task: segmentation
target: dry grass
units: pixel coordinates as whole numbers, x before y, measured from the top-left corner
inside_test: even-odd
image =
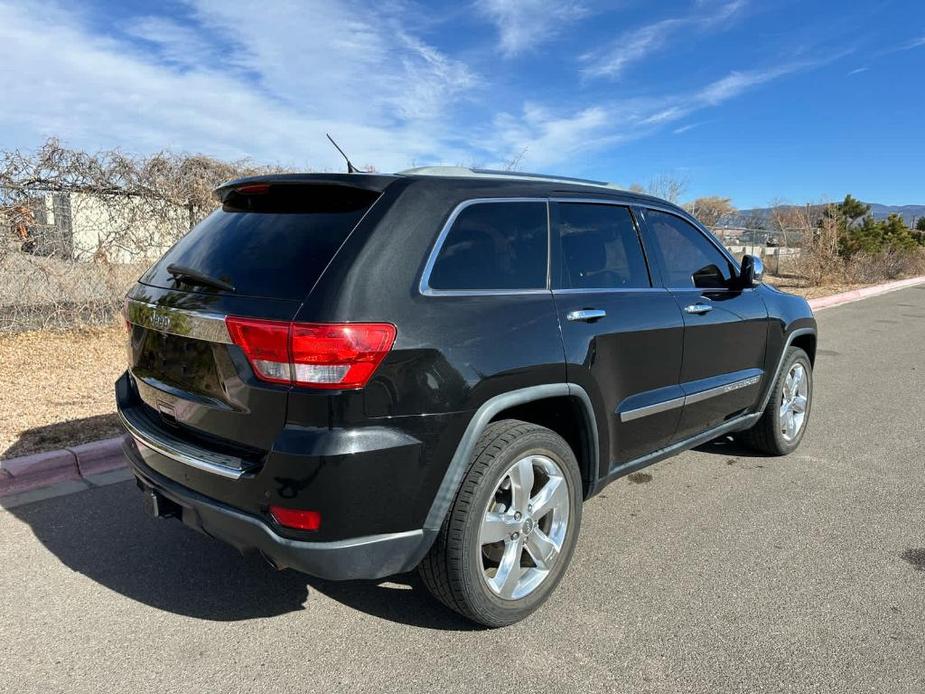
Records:
[[[764,281],[783,291],[799,295],[808,299],[812,299],[870,286],[873,283],[862,283],[832,282],[817,286],[813,286],[805,279],[797,277],[786,276],[782,277],[765,274]]]
[[[4,390],[0,403],[0,459],[70,446],[120,434],[115,412],[113,383],[126,366],[126,338],[122,327],[111,327],[65,332],[38,331],[0,336],[0,381]]]

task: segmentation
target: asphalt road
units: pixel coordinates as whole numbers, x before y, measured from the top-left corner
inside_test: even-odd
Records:
[[[309,691],[676,692],[924,692],[925,679],[925,285],[820,313],[815,405],[803,446],[787,459],[760,458],[732,443],[713,444],[649,468],[636,482],[622,479],[586,506],[581,537],[571,568],[551,601],[527,622],[494,632],[475,629],[434,602],[414,575],[383,583],[332,584],[273,569],[171,522],[147,519],[132,483],[122,483],[0,512],[0,691]]]

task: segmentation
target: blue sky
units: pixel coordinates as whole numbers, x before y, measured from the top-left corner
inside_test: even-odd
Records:
[[[449,3],[194,0],[152,3],[106,0],[61,3],[0,0],[0,149],[34,148],[47,136],[57,135],[69,146],[146,153],[165,148],[314,169],[340,169],[342,165],[322,135],[329,130],[357,163],[385,171],[438,163],[493,167],[520,156],[520,169],[615,181],[627,185],[667,174],[689,181],[686,196],[729,195],[738,207],[840,198],[848,191],[866,200],[890,204],[925,203],[925,4],[918,0],[849,3],[787,0],[692,0],[684,2],[531,0],[465,0]]]

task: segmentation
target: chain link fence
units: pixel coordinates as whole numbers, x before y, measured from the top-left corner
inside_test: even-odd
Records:
[[[211,190],[231,178],[279,171],[242,162],[224,163],[207,157],[160,154],[148,157],[132,157],[119,152],[92,154],[66,149],[52,139],[35,153],[7,152],[0,155],[0,333],[37,329],[61,329],[112,322],[127,290],[146,268],[217,205]]]

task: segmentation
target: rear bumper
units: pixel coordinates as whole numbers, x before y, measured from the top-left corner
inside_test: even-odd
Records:
[[[375,579],[412,570],[419,563],[433,542],[434,532],[419,530],[366,536],[327,542],[315,542],[296,540],[280,536],[264,521],[185,487],[158,473],[146,465],[133,438],[126,435],[123,446],[133,472],[143,486],[152,489],[181,508],[181,519],[186,525],[246,552],[260,552],[280,568],[292,568],[310,575],[329,580]]]

